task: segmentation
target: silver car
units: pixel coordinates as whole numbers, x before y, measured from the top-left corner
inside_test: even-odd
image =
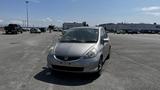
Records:
[[[41,33],[41,30],[38,28],[31,28],[30,31],[30,33]]]
[[[111,45],[110,40],[104,28],[100,27],[77,27],[75,28],[69,29],[56,44],[56,45],[51,47],[47,58],[47,64],[48,68],[53,70],[60,71],[68,72],[81,73],[96,73],[100,75],[102,70],[103,65],[106,60],[109,60],[110,56]]]

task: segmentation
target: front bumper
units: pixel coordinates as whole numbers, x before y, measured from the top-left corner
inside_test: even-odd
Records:
[[[70,72],[79,73],[88,73],[97,72],[98,70],[99,59],[100,55],[97,55],[96,57],[88,59],[85,59],[81,58],[76,60],[70,61],[65,61],[57,59],[54,55],[48,55],[47,60],[47,64],[48,68],[58,71]]]

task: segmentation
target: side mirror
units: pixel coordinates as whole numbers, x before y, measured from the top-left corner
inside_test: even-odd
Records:
[[[61,37],[58,37],[58,41],[62,39],[60,38],[63,36],[59,36]]]
[[[109,38],[104,38],[103,41],[104,43],[109,42]]]
[[[62,34],[58,35],[61,37],[64,35]]]

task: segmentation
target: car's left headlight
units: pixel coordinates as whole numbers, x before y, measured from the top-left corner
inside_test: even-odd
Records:
[[[85,54],[84,59],[88,59],[91,58],[96,57],[97,53],[97,50],[94,48],[90,50]]]
[[[55,47],[51,47],[49,50],[49,55],[54,55],[55,53]]]

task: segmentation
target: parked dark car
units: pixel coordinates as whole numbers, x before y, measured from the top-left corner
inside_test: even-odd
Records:
[[[117,30],[116,33],[119,34],[124,34],[127,33],[123,30]]]
[[[149,29],[151,30],[147,29],[144,29],[140,31],[140,33],[149,34],[155,34],[160,32],[160,30],[153,30]]]
[[[41,33],[41,30],[38,28],[31,28],[30,31],[30,33]]]
[[[127,30],[126,33],[131,34],[138,34],[140,32],[137,30]]]
[[[9,24],[9,25],[5,27],[5,33],[8,34],[10,33],[13,34],[23,33],[23,30],[21,26],[17,24]]]
[[[42,31],[40,32],[46,32],[48,30],[45,28],[38,28]]]
[[[54,30],[55,28],[55,26],[53,25],[49,25],[48,28],[50,30]]]
[[[53,31],[59,31],[59,28],[57,27],[55,27]]]

